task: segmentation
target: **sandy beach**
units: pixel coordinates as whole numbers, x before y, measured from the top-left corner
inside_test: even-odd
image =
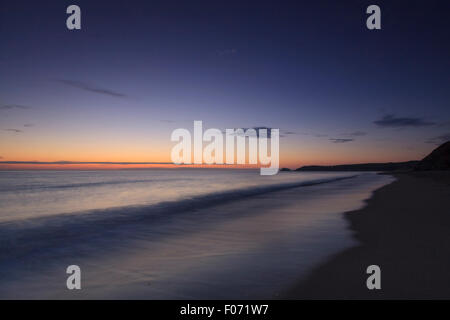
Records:
[[[336,255],[325,263],[314,269],[306,279],[298,282],[284,297],[292,299],[450,299],[450,172],[440,172],[418,172],[395,174],[396,181],[375,191],[363,209],[346,213],[345,217],[349,222],[355,237],[361,244]],[[366,286],[366,267],[373,264],[381,267],[381,290],[368,290]]]

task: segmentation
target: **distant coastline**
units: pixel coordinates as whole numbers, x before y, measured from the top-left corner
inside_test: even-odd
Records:
[[[349,164],[328,166],[321,166],[317,165],[305,166],[299,168],[293,171],[397,171],[410,170],[414,168],[420,161],[408,161],[406,162],[400,162],[378,163]]]
[[[435,149],[423,159],[419,161],[415,160],[413,161],[399,162],[377,163],[350,164],[327,166],[323,166],[315,165],[305,166],[292,170],[283,167],[280,171],[391,171],[395,171],[399,172],[410,171],[449,170],[450,168],[450,141],[447,141]]]

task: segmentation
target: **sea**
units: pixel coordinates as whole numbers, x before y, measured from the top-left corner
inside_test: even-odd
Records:
[[[259,170],[245,169],[173,168],[120,170],[47,170],[0,171],[0,299],[278,299],[294,285],[306,278],[313,269],[340,251],[357,245],[343,213],[361,208],[375,190],[392,182],[394,177],[370,172],[281,172],[273,176],[260,176]],[[73,265],[80,267],[81,289],[69,290],[66,281],[71,275],[66,269]]]

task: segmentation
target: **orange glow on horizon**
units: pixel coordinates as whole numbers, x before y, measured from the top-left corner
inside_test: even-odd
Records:
[[[170,143],[163,146],[155,145],[150,148],[144,148],[139,145],[122,143],[112,146],[99,143],[75,147],[74,145],[66,144],[62,147],[43,144],[41,148],[32,147],[8,140],[2,140],[0,144],[2,151],[0,162],[0,170],[92,170],[125,169],[166,168],[194,167],[201,168],[258,168],[258,166],[246,165],[184,165],[180,166],[171,164],[170,155]],[[366,163],[399,162],[413,160],[420,160],[432,150],[431,144],[412,150],[401,149],[397,145],[381,143],[370,145],[362,144],[353,144],[345,145],[326,143],[319,143],[311,141],[291,141],[280,145],[280,168],[286,167],[292,169],[308,165],[332,165]],[[67,160],[71,164],[60,164],[61,160]],[[15,161],[20,161],[25,163],[10,163]],[[152,162],[155,164],[145,164],[145,162]],[[48,163],[35,163],[33,162],[50,162]],[[120,162],[129,164],[120,164]]]
[[[260,167],[249,165],[193,165],[195,164],[187,165],[163,164],[82,164],[48,164],[44,163],[42,164],[38,163],[34,164],[8,163],[0,163],[0,170],[111,170],[134,169],[148,169],[152,168],[169,169],[192,168],[206,168],[238,169],[256,169]]]

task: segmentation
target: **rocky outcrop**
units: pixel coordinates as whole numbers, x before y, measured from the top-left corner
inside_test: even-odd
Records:
[[[434,150],[427,156],[416,165],[414,169],[418,171],[433,170],[450,170],[450,141],[447,141]]]

